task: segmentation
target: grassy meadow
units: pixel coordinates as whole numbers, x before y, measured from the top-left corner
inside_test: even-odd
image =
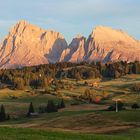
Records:
[[[98,82],[98,87],[93,87],[86,85],[84,80],[76,82],[75,80],[65,79],[64,82],[66,83],[65,88],[58,90],[59,95],[49,94],[42,94],[42,92],[33,90],[11,90],[7,88],[0,90],[0,104],[3,104],[5,108],[7,114],[10,114],[11,119],[7,121],[0,122],[0,140],[51,140],[109,140],[138,140],[140,137],[140,109],[132,110],[130,106],[134,103],[140,103],[140,93],[132,90],[133,85],[140,82],[140,75],[128,75],[118,79],[108,80],[92,79],[85,81],[89,83]],[[40,114],[36,117],[27,118],[26,116],[30,102],[32,102],[34,106],[36,112],[38,112],[39,106],[47,104],[48,100],[52,100],[56,103],[60,102],[62,97],[63,97],[66,107],[62,109],[55,113],[48,113]],[[100,104],[93,103],[89,103],[78,98],[79,96],[84,94],[84,92],[88,87],[92,93],[93,92],[94,96],[101,96],[106,95],[109,97]],[[117,113],[114,111],[105,111],[116,99],[120,99],[126,105],[126,110],[120,111]],[[71,87],[67,86],[71,84]]]

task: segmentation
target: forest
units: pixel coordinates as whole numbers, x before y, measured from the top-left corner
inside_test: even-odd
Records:
[[[63,79],[67,78],[71,79],[75,79],[76,81],[81,80],[92,79],[97,78],[101,78],[102,80],[113,79],[119,78],[128,74],[140,74],[140,63],[138,62],[131,62],[129,63],[121,61],[119,62],[109,62],[104,64],[100,62],[95,62],[87,63],[89,62],[73,63],[67,62],[51,64],[47,64],[36,66],[26,67],[14,69],[1,69],[0,72],[0,79],[1,85],[0,83],[0,88],[7,86],[13,89],[25,89],[26,87],[30,87],[33,89],[42,88],[47,87],[53,83],[57,84],[59,82]]]

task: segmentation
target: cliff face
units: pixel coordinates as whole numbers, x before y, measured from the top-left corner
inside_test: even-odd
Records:
[[[17,23],[9,33],[9,34],[4,40],[2,43],[0,51],[0,67],[3,68],[13,68],[23,66],[29,66],[34,65],[43,64],[51,62],[55,62],[59,60],[62,52],[67,46],[67,44],[65,40],[61,34],[57,32],[44,30],[36,26],[34,26],[30,24],[25,21],[19,21],[21,22]]]
[[[69,46],[62,35],[58,32],[45,30],[38,27],[30,24],[25,21],[21,21],[15,25],[10,31],[7,37],[5,38],[0,46],[0,68],[15,68],[25,66],[29,66],[43,64],[68,61],[72,62],[91,61],[100,61],[104,62],[111,61],[119,61],[121,60],[130,62],[131,61],[140,61],[140,42],[134,39],[126,33],[120,30],[114,30],[108,27],[99,26],[94,29],[87,39],[84,37],[79,35],[75,37],[72,41]]]
[[[65,61],[76,62],[80,62],[84,60],[85,52],[85,46],[86,38],[82,37],[84,36],[79,36],[79,35],[75,37],[70,44],[66,50],[64,50],[61,56],[60,61],[63,61],[61,62]]]
[[[140,61],[140,42],[137,41],[128,35],[124,32],[119,30],[114,30],[110,28],[106,27],[98,26],[100,27],[96,27],[95,29],[89,37],[87,42],[88,50],[87,54],[91,53],[91,55],[87,58],[90,60],[94,60],[109,61],[116,61],[120,60],[127,61],[133,61],[137,60]]]
[[[77,40],[73,40],[70,46],[68,47],[72,50],[65,56],[70,56],[69,59],[64,59],[67,58],[63,56],[64,60],[63,61],[79,62],[80,61],[100,61],[104,62],[111,61],[119,61],[121,60],[130,62],[131,61],[140,61],[140,42],[135,40],[126,33],[120,30],[112,30],[114,29],[107,27],[99,26],[97,27],[96,27],[88,38],[87,40],[82,38],[82,36],[78,41],[78,43],[77,44]],[[76,50],[73,49],[77,48],[76,49]],[[75,45],[76,43],[76,47]]]

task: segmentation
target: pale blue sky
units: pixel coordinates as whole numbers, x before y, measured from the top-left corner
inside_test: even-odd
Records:
[[[0,0],[0,38],[2,39],[4,35],[6,35],[9,30],[9,28],[13,25],[19,20],[23,19],[28,21],[33,24],[40,26],[46,29],[52,29],[60,32],[64,35],[69,43],[73,37],[77,34],[82,34],[87,37],[95,26],[100,25],[110,26],[118,29],[122,29],[137,39],[140,39],[140,0]]]

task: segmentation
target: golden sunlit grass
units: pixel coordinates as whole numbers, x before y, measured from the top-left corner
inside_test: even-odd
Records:
[[[7,88],[5,89],[0,90],[0,98],[4,98],[13,97],[18,97],[16,98],[21,97],[19,98],[23,97],[31,95],[32,94],[25,91],[19,90],[11,90]]]

